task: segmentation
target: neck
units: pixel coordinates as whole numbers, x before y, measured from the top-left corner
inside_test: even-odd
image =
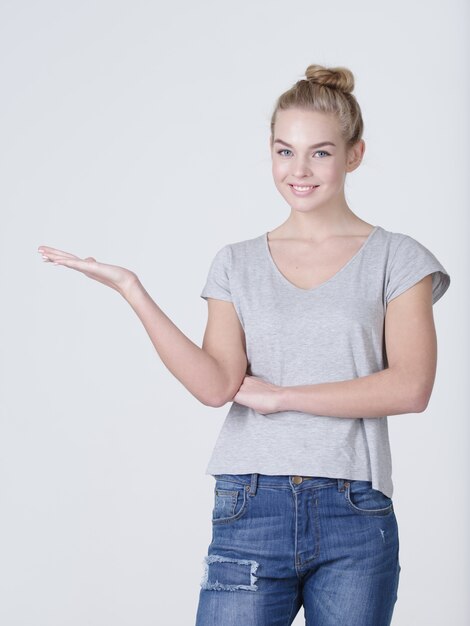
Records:
[[[329,210],[327,214],[316,211],[305,213],[292,209],[290,215],[284,223],[277,227],[274,231],[277,236],[296,239],[307,239],[313,241],[321,241],[333,236],[363,236],[368,234],[374,226],[357,217],[348,207],[346,210],[332,211]]]

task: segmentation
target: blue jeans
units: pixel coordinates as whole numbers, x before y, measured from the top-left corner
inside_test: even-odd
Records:
[[[398,527],[391,498],[372,488],[371,481],[285,475],[253,474],[216,474],[212,518],[212,539],[203,563],[204,567],[195,626],[290,626],[303,604],[307,626],[389,626],[397,596],[400,571]]]

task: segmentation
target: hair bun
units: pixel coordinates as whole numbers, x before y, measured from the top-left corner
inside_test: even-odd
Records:
[[[352,72],[346,67],[332,67],[330,68],[316,64],[312,64],[307,67],[306,73],[305,71],[306,80],[331,88],[339,90],[345,93],[351,93],[354,88],[354,77]]]

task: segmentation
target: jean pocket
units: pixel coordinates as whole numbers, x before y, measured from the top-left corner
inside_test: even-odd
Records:
[[[214,504],[212,514],[212,524],[218,524],[229,523],[242,517],[246,512],[248,503],[247,486],[236,483],[230,483],[226,481],[217,480],[214,489]]]
[[[393,502],[391,498],[387,496],[382,492],[373,488],[371,481],[357,480],[346,481],[345,498],[348,504],[353,511],[359,514],[376,516],[387,515],[393,511]]]

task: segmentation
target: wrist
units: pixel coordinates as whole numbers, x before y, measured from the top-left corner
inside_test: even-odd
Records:
[[[278,411],[284,411],[291,410],[289,401],[290,397],[290,392],[291,388],[287,387],[279,386],[278,388],[276,400],[277,400]]]
[[[127,302],[131,303],[133,299],[134,299],[143,293],[145,290],[137,275],[134,275],[128,278],[124,284],[119,287],[119,292]]]

